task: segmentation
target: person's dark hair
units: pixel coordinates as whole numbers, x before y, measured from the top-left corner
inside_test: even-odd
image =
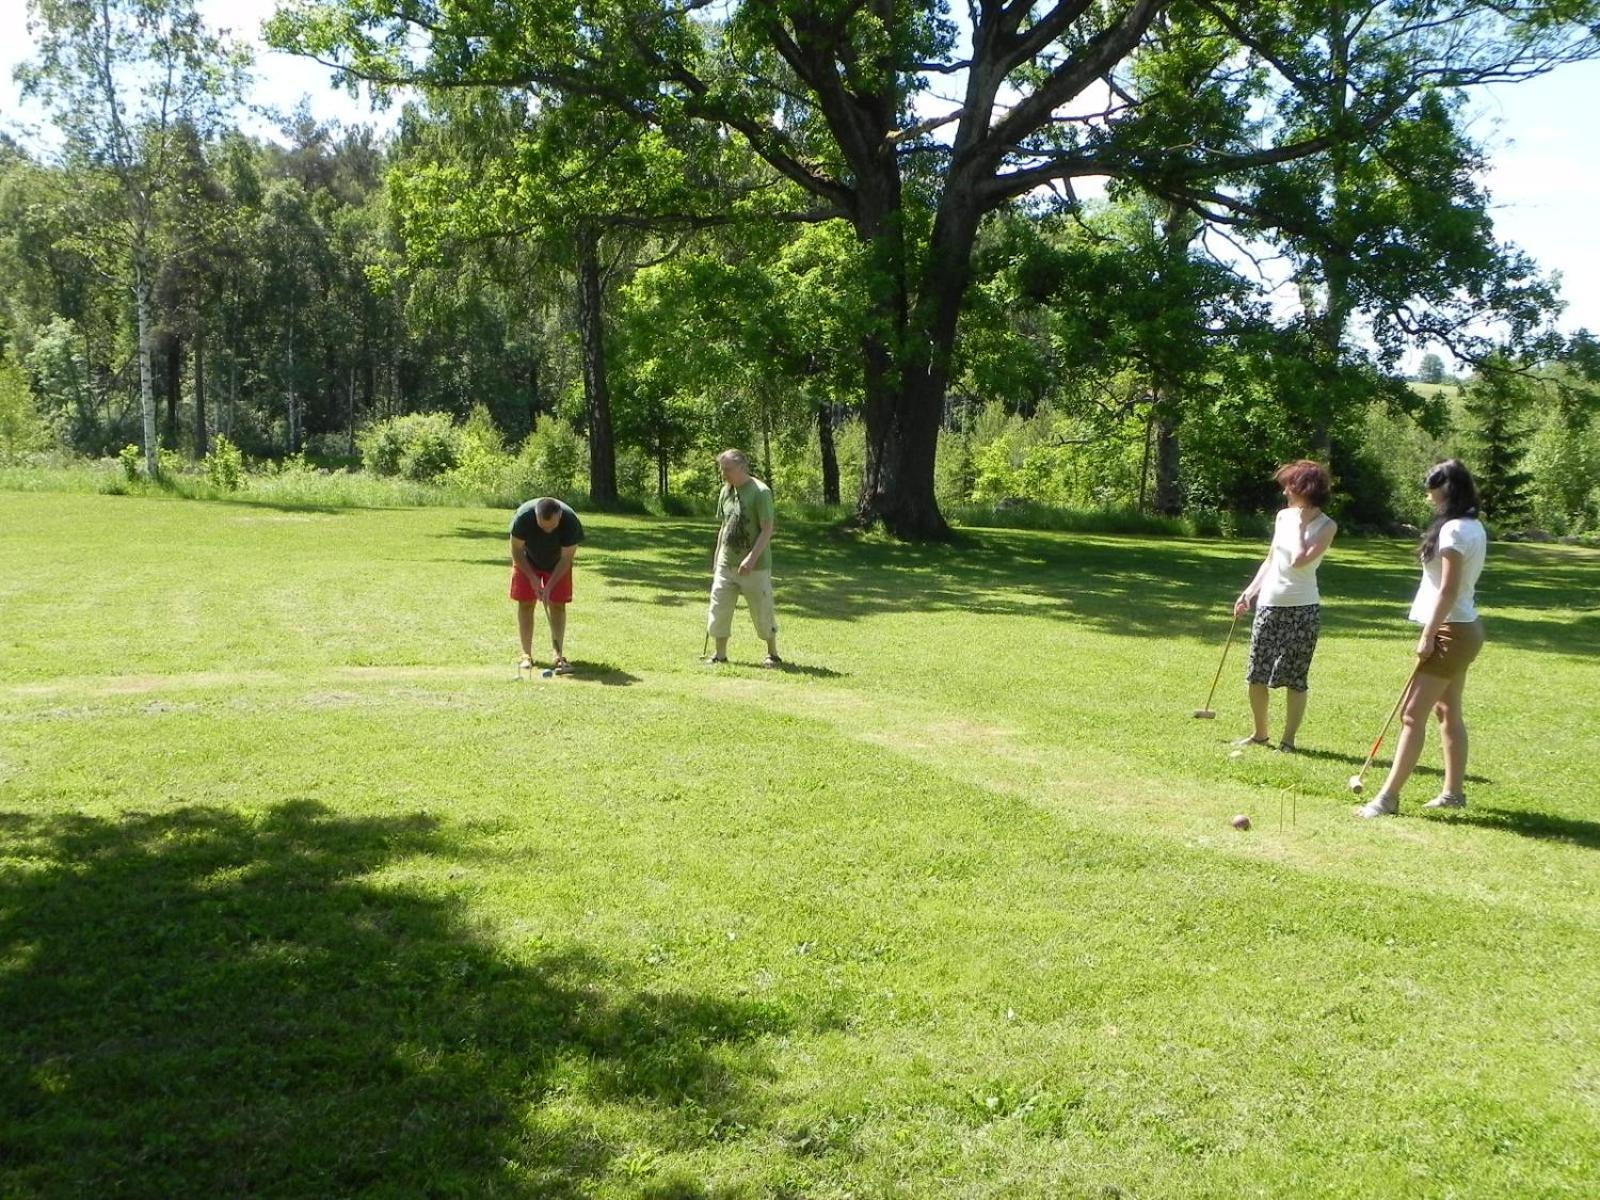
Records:
[[[1434,518],[1424,533],[1420,547],[1420,556],[1423,561],[1431,560],[1437,554],[1441,529],[1450,520],[1478,516],[1479,497],[1476,485],[1468,469],[1456,458],[1437,463],[1425,476],[1424,485],[1430,490],[1441,490],[1442,494],[1436,504]]]
[[[1313,461],[1303,459],[1282,466],[1275,472],[1273,479],[1280,487],[1304,499],[1317,508],[1325,507],[1331,493],[1331,479],[1325,467]]]
[[[535,513],[537,518],[542,521],[547,521],[559,515],[561,510],[561,504],[555,499],[546,497],[535,501]]]

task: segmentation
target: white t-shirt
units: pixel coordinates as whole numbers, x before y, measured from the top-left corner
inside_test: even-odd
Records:
[[[1440,530],[1438,551],[1433,558],[1423,563],[1423,576],[1409,614],[1411,621],[1426,625],[1433,615],[1442,582],[1442,555],[1445,550],[1455,550],[1460,556],[1461,583],[1453,606],[1443,619],[1448,623],[1465,623],[1478,620],[1478,613],[1475,604],[1475,588],[1483,567],[1486,555],[1487,537],[1483,524],[1475,518],[1467,517],[1448,520]]]
[[[1322,555],[1303,565],[1293,566],[1293,560],[1304,548],[1305,542],[1316,538],[1330,518],[1325,514],[1320,515],[1305,526],[1305,541],[1302,540],[1301,509],[1290,507],[1280,511],[1275,520],[1274,534],[1268,556],[1269,564],[1258,598],[1258,606],[1287,607],[1314,605],[1320,603],[1316,575]]]

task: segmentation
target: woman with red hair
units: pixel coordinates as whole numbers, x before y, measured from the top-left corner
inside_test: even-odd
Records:
[[[1236,617],[1257,606],[1252,628],[1247,677],[1254,732],[1236,743],[1241,746],[1269,745],[1268,720],[1269,688],[1287,688],[1286,713],[1278,750],[1292,753],[1306,707],[1309,670],[1320,630],[1320,600],[1315,573],[1337,530],[1337,524],[1322,511],[1332,490],[1330,477],[1324,466],[1306,459],[1281,466],[1274,475],[1289,505],[1276,515],[1272,545],[1250,584],[1238,597],[1233,610]]]

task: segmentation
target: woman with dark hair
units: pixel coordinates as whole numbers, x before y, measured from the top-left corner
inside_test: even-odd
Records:
[[[1337,530],[1337,524],[1322,511],[1332,488],[1327,470],[1313,461],[1302,460],[1282,466],[1274,475],[1289,505],[1277,514],[1271,547],[1254,577],[1233,606],[1235,618],[1257,604],[1251,635],[1247,677],[1254,732],[1234,744],[1241,746],[1269,745],[1268,724],[1269,688],[1287,688],[1285,721],[1278,749],[1292,753],[1306,707],[1309,669],[1320,631],[1320,601],[1316,578],[1317,569]]]
[[[1355,811],[1363,819],[1397,814],[1401,789],[1413,771],[1425,741],[1427,715],[1431,709],[1439,722],[1445,762],[1444,789],[1424,809],[1463,809],[1467,804],[1464,788],[1468,741],[1461,703],[1467,670],[1482,649],[1485,633],[1475,605],[1475,589],[1486,557],[1487,535],[1478,517],[1478,490],[1466,466],[1453,458],[1435,465],[1423,481],[1435,513],[1419,548],[1424,573],[1409,615],[1423,627],[1416,649],[1419,664],[1402,706],[1402,729],[1388,776],[1375,798]]]

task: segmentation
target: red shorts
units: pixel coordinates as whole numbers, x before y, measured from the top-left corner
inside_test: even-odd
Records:
[[[510,589],[510,598],[520,602],[535,602],[537,598],[532,585],[520,570],[513,568]],[[558,582],[548,598],[548,603],[557,604],[565,604],[571,601],[573,593],[573,573],[570,568]],[[534,573],[542,585],[548,585],[551,573],[535,568]]]

